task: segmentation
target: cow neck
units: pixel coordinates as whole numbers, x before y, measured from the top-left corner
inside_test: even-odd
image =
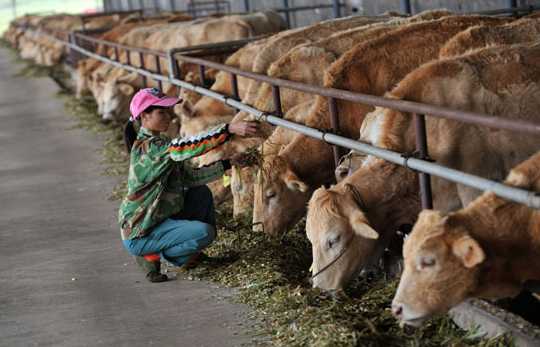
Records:
[[[420,210],[416,177],[414,173],[409,171],[394,164],[377,159],[372,163],[362,167],[340,183],[343,187],[349,184],[354,185],[356,198],[361,197],[362,209],[370,223],[376,230],[383,233],[396,231],[402,224],[413,224]]]
[[[534,212],[524,206],[506,201],[497,197],[492,192],[484,195],[472,203],[466,208],[455,214],[471,236],[479,242],[486,255],[486,260],[480,265],[478,281],[477,296],[494,297],[500,293],[521,287],[526,280],[540,280],[540,267],[534,266],[540,258],[538,239],[534,240],[531,236],[535,231]]]
[[[319,140],[303,135],[297,135],[288,147],[283,151],[281,155],[289,164],[297,176],[298,176],[313,188],[317,188],[323,184],[330,183],[334,178],[334,173],[332,165],[333,158],[331,148],[329,145]]]

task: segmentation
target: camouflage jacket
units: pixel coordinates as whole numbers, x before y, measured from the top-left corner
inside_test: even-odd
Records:
[[[184,139],[172,139],[162,136],[155,136],[147,129],[141,128],[132,148],[128,178],[128,191],[120,206],[118,218],[121,230],[122,239],[132,239],[142,237],[150,233],[153,227],[182,210],[184,190],[189,187],[205,184],[222,176],[224,172],[224,167],[222,161],[200,168],[195,168],[190,165],[188,160],[192,158],[203,154],[227,141],[231,136],[228,130],[228,125],[222,125],[206,133]]]

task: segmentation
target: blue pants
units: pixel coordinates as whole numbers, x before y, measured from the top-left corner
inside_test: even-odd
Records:
[[[216,236],[215,219],[215,213],[212,194],[207,186],[201,186],[188,189],[184,198],[184,210],[179,214],[167,219],[153,229],[151,233],[141,238],[123,241],[125,247],[132,255],[139,256],[154,253],[160,253],[161,257],[167,260],[177,266],[183,265],[189,258],[189,257],[210,245]]]

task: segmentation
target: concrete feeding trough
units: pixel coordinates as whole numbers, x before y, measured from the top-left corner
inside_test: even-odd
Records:
[[[517,315],[509,312],[484,300],[472,299],[461,304],[450,311],[450,315],[455,323],[461,328],[465,330],[477,330],[478,333],[486,337],[495,337],[503,334],[507,334],[512,336],[516,345],[520,347],[536,347],[540,346],[540,327],[536,326]]]

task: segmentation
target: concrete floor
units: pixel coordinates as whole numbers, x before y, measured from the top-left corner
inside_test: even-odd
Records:
[[[178,280],[157,284],[147,282],[123,247],[115,220],[119,203],[105,200],[116,180],[101,175],[100,139],[79,129],[69,130],[75,123],[64,111],[61,101],[53,97],[57,87],[48,78],[32,79],[12,76],[22,67],[13,63],[7,50],[0,48],[0,346],[234,346],[249,342],[250,338],[243,332],[246,320],[246,308],[223,299],[231,293],[207,283]]]

